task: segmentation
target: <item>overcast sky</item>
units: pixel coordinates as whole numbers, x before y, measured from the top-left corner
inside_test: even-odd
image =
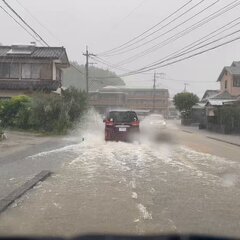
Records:
[[[21,16],[32,26],[36,29],[51,46],[65,46],[70,60],[78,61],[81,65],[85,60],[82,54],[87,44],[89,47],[89,51],[96,54],[109,50],[122,44],[130,40],[156,24],[179,8],[189,0],[75,0],[8,0],[7,2],[18,11]],[[223,67],[231,64],[233,60],[239,61],[240,40],[231,44],[177,64],[158,69],[157,73],[165,73],[165,79],[158,77],[157,86],[160,88],[168,88],[172,95],[183,90],[185,82],[188,83],[187,90],[195,93],[201,96],[206,89],[218,89],[219,85],[216,81]],[[202,1],[197,7],[166,27],[164,27],[155,34],[141,42],[130,47],[126,53],[110,57],[102,56],[103,59],[113,65],[139,53],[161,42],[192,25],[229,3],[233,2],[233,0],[194,0],[177,15],[179,15],[189,8]],[[143,57],[136,59],[132,62],[120,67],[130,70],[134,70],[145,66],[166,56],[171,53],[180,49],[222,26],[239,16],[240,6],[237,7],[187,35]],[[30,36],[0,9],[1,35],[0,42],[5,45],[18,44],[27,44],[35,40]],[[149,74],[132,76],[123,79],[131,86],[152,86],[153,82],[153,70]],[[162,34],[170,29],[170,32],[150,43],[131,51],[130,49],[151,39]],[[215,2],[217,3],[207,10],[198,15],[197,13],[204,9],[208,6]],[[193,16],[193,19],[178,27],[175,26]],[[154,29],[155,31],[174,18],[174,16]],[[240,25],[219,36],[218,37],[239,29]],[[221,42],[240,36],[240,33],[229,38],[223,39]],[[124,71],[115,70],[118,74],[122,74]],[[98,64],[99,67],[108,68],[102,64]],[[0,5],[6,7],[1,1]]]

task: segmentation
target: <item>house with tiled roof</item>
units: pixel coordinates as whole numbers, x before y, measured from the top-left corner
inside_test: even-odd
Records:
[[[206,90],[201,100],[202,103],[207,102],[208,99],[215,96],[220,93],[220,90]]]
[[[235,96],[240,96],[240,62],[235,61],[230,65],[232,66],[225,66],[221,72],[217,80],[219,83],[220,81],[220,88],[222,92],[226,90],[230,95]]]
[[[35,91],[46,91],[48,92],[55,91],[61,86],[62,78],[62,73],[63,69],[69,67],[69,62],[65,48],[61,47],[40,47],[33,45],[14,45],[10,46],[0,46],[0,97],[9,97],[21,94],[24,94]]]

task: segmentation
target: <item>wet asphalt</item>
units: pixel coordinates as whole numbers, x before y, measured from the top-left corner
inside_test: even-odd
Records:
[[[146,132],[142,135],[140,143],[108,142],[103,141],[103,127],[101,122],[97,120],[94,128],[87,127],[61,139],[57,142],[48,142],[4,159],[0,158],[0,191],[1,197],[5,195],[41,170],[50,170],[54,172],[53,176],[37,186],[15,202],[10,208],[0,215],[0,235],[35,235],[68,236],[91,233],[152,234],[175,233],[192,233],[240,237],[240,183],[239,179],[240,167],[240,148],[197,135],[184,132],[173,123],[169,122],[167,128],[153,133]]]

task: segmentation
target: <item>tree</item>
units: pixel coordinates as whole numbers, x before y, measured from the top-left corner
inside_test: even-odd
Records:
[[[196,104],[199,100],[198,96],[192,93],[186,92],[182,93],[179,93],[174,96],[174,104],[176,107],[181,113],[182,118],[186,119],[190,117],[191,113],[192,106]]]

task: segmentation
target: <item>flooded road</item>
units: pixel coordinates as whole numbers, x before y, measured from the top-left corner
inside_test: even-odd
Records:
[[[238,160],[240,148],[204,139],[194,135],[183,132],[170,122],[167,128],[162,130],[157,141],[150,141],[147,136],[142,136],[141,143],[104,142],[103,125],[99,116],[95,114],[89,122],[87,117],[84,127],[70,136],[65,138],[66,145],[52,150],[40,152],[27,157],[27,161],[41,164],[45,161],[59,161],[60,166],[49,179],[39,184],[17,201],[6,211],[0,215],[0,234],[5,235],[19,234],[24,235],[34,235],[69,236],[88,233],[154,234],[173,233],[195,233],[234,236],[240,236],[240,206],[239,202],[240,192],[239,182],[240,164]],[[227,158],[221,151],[227,152],[231,151],[231,155]]]

